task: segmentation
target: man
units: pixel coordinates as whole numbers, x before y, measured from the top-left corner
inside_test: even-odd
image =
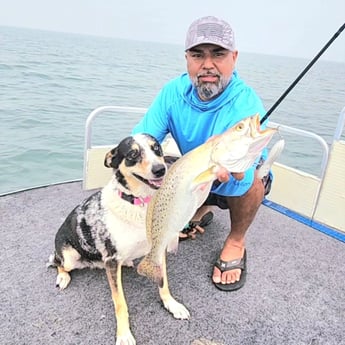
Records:
[[[214,135],[221,133],[242,119],[257,113],[263,118],[265,111],[261,101],[252,89],[245,84],[239,77],[235,69],[238,53],[235,47],[234,32],[227,22],[211,16],[198,19],[192,23],[187,33],[185,45],[185,55],[188,72],[169,82],[160,92],[139,124],[134,128],[133,133],[146,132],[154,136],[161,142],[169,132],[174,138],[182,154],[183,154],[202,144]],[[224,244],[214,268],[212,280],[219,289],[229,291],[237,290],[244,285],[246,273],[245,233],[252,222],[263,199],[265,191],[264,183],[255,176],[255,166],[240,174],[219,173],[218,177],[204,206],[199,209],[193,219],[195,228],[199,224],[203,227],[212,219],[209,205],[216,205],[223,209],[229,209],[230,213],[231,230]]]

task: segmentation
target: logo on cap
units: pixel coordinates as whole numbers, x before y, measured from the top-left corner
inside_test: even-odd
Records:
[[[231,51],[235,50],[235,46],[234,35],[233,31],[230,25],[225,21],[212,16],[209,16],[198,19],[192,23],[188,30],[185,43],[185,50],[188,50],[198,45],[203,44],[214,44],[222,47]]]

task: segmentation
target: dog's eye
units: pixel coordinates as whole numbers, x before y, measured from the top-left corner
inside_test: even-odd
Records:
[[[153,144],[152,149],[158,156],[163,156],[163,153],[161,147],[158,143],[154,143],[156,144]]]
[[[130,159],[134,159],[138,158],[139,154],[139,150],[132,150],[128,153],[127,158]]]

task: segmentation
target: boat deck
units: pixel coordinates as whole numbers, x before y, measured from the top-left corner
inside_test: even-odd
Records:
[[[214,287],[211,281],[212,268],[227,233],[228,213],[220,210],[206,232],[195,240],[181,242],[177,255],[169,254],[168,259],[168,275],[172,294],[190,310],[191,320],[176,320],[162,307],[156,286],[146,278],[138,275],[134,268],[124,268],[123,273],[124,288],[129,308],[131,328],[138,345],[198,345],[202,344],[243,345],[267,344],[292,345],[345,345],[344,329],[345,313],[345,244],[267,207],[262,206],[247,236],[248,272],[246,285],[239,291],[229,293],[220,291]],[[80,181],[30,190],[0,197],[1,220],[0,263],[1,305],[0,320],[1,324],[0,345],[96,344],[103,345],[114,344],[115,330],[115,320],[110,291],[104,270],[85,270],[72,272],[72,283],[63,293],[55,287],[56,271],[52,268],[46,268],[46,262],[53,249],[55,233],[64,219],[74,206],[92,192],[83,192]]]

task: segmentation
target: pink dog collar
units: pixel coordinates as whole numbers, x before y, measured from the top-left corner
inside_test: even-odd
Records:
[[[137,205],[144,206],[144,204],[148,204],[151,200],[151,196],[148,196],[144,198],[138,197],[136,197],[132,195],[127,194],[119,190],[118,191],[118,195],[123,199],[133,204],[133,205]]]

